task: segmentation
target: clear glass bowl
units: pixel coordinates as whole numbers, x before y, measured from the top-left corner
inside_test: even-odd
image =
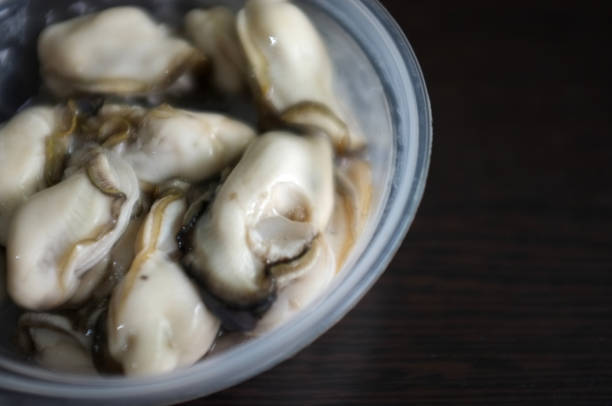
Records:
[[[362,297],[384,271],[412,222],[424,191],[432,143],[432,124],[430,106],[423,76],[415,56],[404,34],[382,5],[374,0],[331,1],[327,0],[296,1],[311,17],[329,43],[337,72],[337,89],[346,99],[369,143],[368,153],[375,179],[372,210],[368,222],[344,268],[325,294],[290,321],[268,334],[212,355],[192,367],[166,375],[148,379],[86,377],[43,370],[19,358],[7,332],[15,323],[14,309],[6,304],[0,307],[0,321],[3,327],[0,342],[0,404],[70,404],[74,403],[144,405],[168,404],[207,395],[239,383],[285,360],[309,344],[340,320]],[[37,69],[35,62],[35,37],[46,23],[110,5],[137,4],[147,8],[163,20],[179,21],[180,16],[192,6],[225,3],[239,8],[240,0],[185,0],[170,2],[156,0],[148,1],[92,0],[86,1],[60,0],[36,3],[34,14],[23,11],[25,2],[0,0],[0,32],[6,33],[0,42],[0,110],[2,120],[38,88]]]

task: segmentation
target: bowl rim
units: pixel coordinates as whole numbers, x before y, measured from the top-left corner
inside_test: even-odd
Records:
[[[57,399],[77,400],[86,399],[106,402],[120,399],[124,401],[148,399],[164,402],[176,402],[210,394],[230,387],[273,367],[298,352],[328,330],[353,308],[383,273],[402,242],[413,220],[423,196],[430,163],[433,132],[431,108],[423,74],[412,47],[399,25],[378,0],[356,0],[350,4],[372,20],[373,24],[402,65],[396,67],[410,89],[404,89],[406,94],[413,93],[416,103],[418,123],[410,123],[417,126],[418,148],[412,181],[393,183],[383,214],[395,220],[379,221],[370,243],[375,242],[378,251],[363,253],[346,279],[320,303],[315,312],[314,306],[310,306],[284,325],[263,337],[257,338],[217,356],[213,357],[212,364],[207,362],[206,369],[198,369],[198,365],[166,375],[144,379],[108,378],[85,378],[81,376],[46,371],[7,360],[0,360],[0,390]],[[407,150],[396,153],[393,173],[400,171],[406,163],[402,159],[408,156]],[[255,367],[249,368],[237,368],[235,360],[240,360],[241,364]],[[335,18],[350,34],[355,35],[355,29],[345,26]],[[399,128],[394,128],[396,143]],[[379,74],[375,61],[369,58]],[[396,114],[393,127],[400,118]],[[279,349],[281,340],[286,345]],[[386,88],[387,98],[391,94]]]

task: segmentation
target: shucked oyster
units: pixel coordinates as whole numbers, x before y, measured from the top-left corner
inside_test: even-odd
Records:
[[[112,295],[106,327],[108,338],[108,350],[111,356],[122,365],[126,375],[148,375],[170,371],[176,368],[193,364],[207,352],[216,337],[220,323],[206,308],[193,284],[170,254],[177,250],[175,237],[180,227],[186,204],[181,195],[173,191],[154,204],[141,229],[136,244],[137,254],[129,271]]]
[[[295,273],[296,277],[279,288],[275,302],[258,322],[254,330],[247,334],[254,336],[260,335],[277,327],[294,316],[298,312],[306,307],[322,293],[328,286],[335,276],[337,267],[335,255],[324,236],[320,236],[313,243],[311,248],[307,254],[287,264],[278,265],[274,271],[278,273],[284,273],[288,271]]]
[[[140,180],[156,184],[174,178],[178,178],[190,182],[199,182],[214,175],[237,160],[256,135],[249,126],[220,114],[195,112],[177,109],[164,105],[149,112],[143,119],[135,142],[127,146],[124,155],[125,159],[131,164]]]
[[[42,74],[48,87],[56,94],[62,96],[75,93],[97,93],[121,95],[143,94],[168,87],[182,74],[203,60],[203,56],[184,40],[172,37],[164,26],[157,24],[143,10],[132,7],[117,7],[48,26],[39,37],[38,50]]]
[[[144,215],[133,218],[130,221],[126,229],[120,238],[115,244],[109,254],[91,269],[86,272],[81,279],[77,290],[67,303],[68,306],[75,305],[80,305],[88,301],[100,302],[110,295],[115,286],[121,281],[127,272],[135,256],[134,250],[137,234],[144,219]]]
[[[119,145],[124,146],[126,141],[135,136],[138,126],[148,111],[144,108],[138,105],[116,104],[110,103],[102,106],[95,116],[90,117],[83,123],[81,127],[84,137],[90,142],[95,142],[120,153],[122,152],[123,148],[118,148]]]
[[[225,7],[216,7],[206,10],[192,10],[185,16],[185,26],[187,33],[194,43],[211,61],[212,67],[213,82],[220,90],[230,93],[236,93],[243,89],[246,81],[246,59],[238,38],[236,27],[236,18],[233,12]]]
[[[316,135],[302,136],[281,132],[266,133],[252,143],[239,163],[221,187],[211,207],[197,222],[190,240],[191,250],[185,258],[184,263],[207,287],[209,291],[227,303],[237,306],[251,306],[264,300],[273,290],[274,277],[268,274],[267,269],[272,265],[290,260],[303,254],[309,247],[314,238],[326,228],[333,206],[333,169],[331,145],[325,137]]]
[[[371,194],[371,170],[366,162],[354,158],[341,161],[336,169],[336,189],[333,213],[324,233],[313,242],[312,247],[307,254],[293,261],[272,267],[270,273],[278,275],[291,275],[296,277],[288,281],[281,281],[275,302],[248,335],[260,335],[277,327],[315,300],[329,285],[345,261],[355,241],[361,232],[369,210]]]
[[[86,167],[54,186],[37,193],[18,209],[10,227],[7,247],[8,271],[7,280],[8,292],[16,303],[28,309],[41,310],[59,306],[69,300],[76,291],[84,274],[106,256],[127,226],[134,206],[139,196],[138,180],[130,166],[111,152],[97,152]]]
[[[6,245],[7,239],[8,225],[15,209],[34,193],[45,186],[46,143],[62,123],[62,112],[60,108],[46,107],[32,107],[24,110],[16,115],[0,129],[0,245]]]
[[[58,315],[39,313],[25,313],[20,318],[18,324],[18,340],[21,347],[28,353],[32,354],[39,364],[51,369],[65,372],[95,374],[95,370],[90,356],[91,338],[82,332],[75,330],[70,320],[65,317]]]
[[[333,88],[333,68],[326,46],[316,29],[306,15],[297,7],[285,0],[249,0],[238,15],[237,25],[240,39],[255,77],[257,93],[263,102],[286,122],[300,126],[320,128],[328,133],[339,151],[363,147],[363,140],[349,131]]]

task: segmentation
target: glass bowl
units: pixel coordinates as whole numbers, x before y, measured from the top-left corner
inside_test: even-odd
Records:
[[[328,43],[337,71],[337,90],[346,100],[369,144],[368,156],[373,172],[373,203],[368,221],[343,269],[325,293],[295,317],[277,329],[265,335],[215,353],[192,367],[154,378],[139,379],[116,377],[86,377],[44,370],[20,359],[10,338],[10,327],[16,324],[14,306],[5,303],[0,307],[0,322],[3,326],[0,342],[0,404],[70,404],[74,403],[144,405],[169,404],[207,395],[239,383],[285,360],[309,344],[340,320],[361,298],[384,271],[403,239],[415,215],[425,187],[432,142],[432,123],[429,101],[422,73],[408,41],[397,24],[379,2],[373,0],[330,1],[326,0],[297,0],[297,4],[311,17]],[[236,8],[243,2],[236,0],[127,1],[109,0],[29,2],[0,0],[0,90],[0,121],[4,120],[38,90],[35,44],[37,34],[48,23],[112,5],[135,4],[146,8],[163,21],[177,22],[185,11],[195,6],[225,3]]]

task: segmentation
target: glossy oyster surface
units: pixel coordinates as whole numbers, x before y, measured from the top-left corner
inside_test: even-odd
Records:
[[[31,107],[23,110],[6,123],[0,129],[0,245],[6,245],[9,222],[16,208],[36,192],[45,187],[46,146],[47,139],[56,131],[61,121],[62,115],[59,108],[51,107]]]
[[[200,112],[177,109],[164,105],[149,111],[141,122],[135,142],[127,146],[123,155],[133,168],[141,181],[156,184],[176,178],[191,182],[199,182],[216,174],[229,165],[238,160],[248,145],[255,137],[255,131],[246,124],[221,114]]]
[[[87,166],[58,184],[34,195],[19,208],[11,224],[7,247],[8,270],[7,279],[8,291],[14,301],[22,307],[33,310],[44,310],[62,305],[74,295],[84,274],[108,254],[127,226],[134,206],[140,194],[136,177],[131,167],[113,153],[101,152],[95,154]],[[43,213],[53,213],[53,215],[40,215]]]
[[[155,202],[140,231],[137,242],[137,255],[128,273],[114,292],[111,300],[107,322],[108,344],[110,355],[122,365],[125,375],[136,376],[156,374],[193,364],[207,352],[216,338],[220,323],[207,309],[200,297],[194,284],[190,281],[171,254],[177,250],[175,236],[180,227],[186,204],[181,194],[170,194]]]
[[[212,293],[227,302],[239,306],[248,306],[265,299],[273,289],[274,279],[265,272],[269,265],[290,260],[303,254],[315,237],[325,229],[332,211],[334,196],[332,149],[328,139],[319,135],[301,136],[284,132],[274,132],[265,134],[252,143],[220,189],[211,207],[196,224],[192,239],[192,250],[183,261]]]
[[[222,91],[230,93],[237,93],[245,87],[247,76],[247,62],[239,40],[236,25],[236,15],[228,8],[220,6],[207,9],[196,9],[189,12],[185,17],[185,28],[194,45],[199,49],[211,60],[212,66],[213,84]]]
[[[325,44],[316,28],[303,11],[289,1],[279,0],[249,0],[238,15],[238,33],[256,82],[256,92],[265,104],[285,122],[307,128],[313,127],[324,130],[332,139],[336,148],[341,151],[363,147],[364,141],[356,134],[351,133],[345,121],[343,110],[335,94],[334,87],[334,69]]]
[[[261,335],[280,326],[322,295],[329,286],[346,261],[351,250],[365,225],[370,208],[372,180],[370,165],[363,159],[341,159],[336,165],[335,172],[336,183],[333,213],[325,230],[312,244],[311,249],[304,255],[291,262],[276,265],[270,268],[269,272],[276,277],[279,287],[275,302],[259,321],[253,330],[247,333],[252,336]]]
[[[185,40],[172,36],[166,27],[155,22],[141,9],[134,7],[117,7],[48,26],[39,36],[38,51],[42,75],[48,88],[58,95],[63,96],[78,93],[94,93],[124,95],[142,94],[168,87],[193,66],[203,60],[202,55]]]
[[[59,315],[43,313],[25,313],[20,318],[18,324],[18,338],[20,346],[27,352],[41,365],[53,370],[75,373],[97,374],[90,355],[91,337],[82,332],[75,329],[72,323],[68,318]]]
[[[307,306],[320,296],[329,285],[335,276],[337,268],[336,257],[325,237],[321,236],[316,239],[309,251],[305,256],[289,263],[280,265],[291,269],[275,269],[275,271],[284,273],[289,270],[295,277],[288,282],[280,286],[275,302],[259,321],[256,326],[248,335],[255,336],[261,335],[281,325]]]

